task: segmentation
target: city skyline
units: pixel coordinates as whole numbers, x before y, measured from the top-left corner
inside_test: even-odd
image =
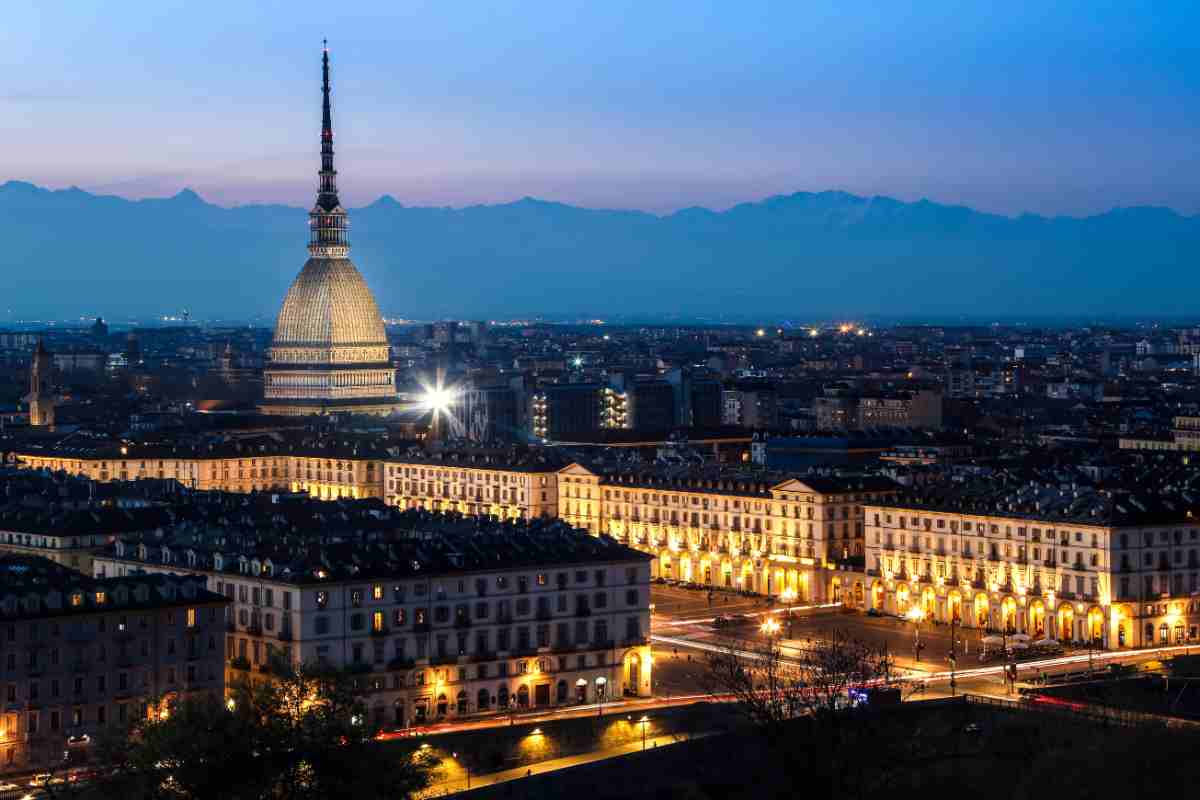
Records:
[[[7,34],[0,34],[0,63],[17,79],[0,101],[8,110],[11,161],[0,161],[0,175],[53,187],[71,186],[129,197],[168,196],[187,186],[215,204],[305,203],[311,184],[311,100],[318,88],[302,65],[306,54],[328,35],[342,65],[340,138],[348,206],[360,206],[388,193],[407,205],[461,206],[507,202],[527,195],[595,208],[631,208],[661,213],[695,205],[719,209],[774,194],[830,189],[968,205],[987,212],[1087,215],[1120,206],[1163,205],[1189,215],[1200,209],[1200,167],[1190,145],[1200,127],[1194,104],[1196,59],[1181,36],[1186,7],[1159,3],[1153,16],[1071,5],[996,14],[981,6],[925,5],[917,15],[872,8],[868,14],[813,5],[800,9],[661,6],[656,9],[520,4],[477,11],[365,3],[332,21],[314,5],[290,9],[286,32],[272,8],[198,15],[183,7],[144,12],[73,4],[70,14],[43,9],[18,9]]]

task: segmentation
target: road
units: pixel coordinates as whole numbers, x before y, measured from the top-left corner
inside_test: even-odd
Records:
[[[957,659],[952,673],[950,659],[951,639],[949,626],[922,623],[917,631],[911,622],[888,617],[872,617],[827,605],[766,606],[760,598],[714,598],[712,605],[704,591],[657,585],[653,589],[652,641],[654,646],[656,695],[703,693],[706,689],[703,664],[707,653],[727,652],[732,640],[747,642],[739,647],[747,659],[756,657],[755,646],[765,638],[758,625],[767,618],[780,621],[780,648],[785,659],[798,659],[814,641],[827,638],[833,631],[890,653],[899,674],[912,687],[921,688],[918,697],[949,694],[952,675],[956,691],[1008,697],[1010,690],[1005,681],[1003,662],[981,663],[978,657],[982,632],[976,629],[955,629]],[[1018,686],[1034,678],[1105,668],[1108,663],[1132,664],[1195,651],[1196,646],[1172,646],[1131,651],[1073,651],[1047,658],[1027,657],[1017,663]],[[718,631],[711,623],[716,615],[742,614],[750,619],[750,624]],[[915,659],[914,640],[926,645]]]

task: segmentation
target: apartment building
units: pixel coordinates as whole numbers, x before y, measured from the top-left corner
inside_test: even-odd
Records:
[[[97,736],[109,726],[123,726],[139,715],[169,713],[172,704],[186,697],[223,693],[225,645],[223,635],[225,598],[204,589],[204,581],[185,576],[139,575],[96,580],[41,557],[18,555],[0,555],[0,676],[0,773],[29,771],[61,763],[65,754],[89,750]]]
[[[8,455],[14,465],[36,470],[60,471],[102,482],[147,479],[172,479],[191,489],[244,492],[273,490],[303,492],[322,499],[383,497],[380,463],[389,453],[379,445],[347,439],[309,437],[288,438],[271,435],[197,446],[142,445],[113,443],[99,445],[69,444],[44,448],[29,446]]]
[[[869,504],[866,508],[866,572],[861,589],[856,582],[852,590],[856,606],[904,616],[917,607],[926,619],[939,622],[956,621],[966,627],[1074,642],[1094,642],[1110,649],[1196,641],[1200,627],[1200,511],[1189,492],[1168,485],[1139,487],[1138,492],[1121,492],[1029,483],[1018,486],[979,480],[958,487],[930,489],[899,502]]]
[[[527,520],[558,515],[558,472],[565,462],[552,451],[541,450],[531,451],[469,449],[445,449],[431,454],[416,450],[383,462],[384,496],[388,505],[404,508],[419,508],[435,511],[455,511],[465,514]]]
[[[802,601],[818,600],[841,601],[845,580],[839,571],[861,562],[863,551],[863,504],[896,496],[899,486],[886,478],[789,477],[785,475],[733,470],[654,467],[635,470],[596,471],[575,463],[559,472],[559,514],[571,525],[607,535],[653,556],[654,576],[686,582],[737,589],[769,595],[783,595]]]
[[[267,678],[274,659],[323,662],[356,672],[375,727],[389,728],[517,708],[562,706],[651,693],[649,557],[605,537],[589,536],[555,520],[491,521],[385,507],[375,502],[328,504],[288,500],[225,529],[180,528],[161,537],[118,539],[110,553],[95,560],[97,574],[175,573],[204,576],[209,588],[230,600],[225,633],[229,680]],[[319,517],[307,528],[292,525],[315,514]]]

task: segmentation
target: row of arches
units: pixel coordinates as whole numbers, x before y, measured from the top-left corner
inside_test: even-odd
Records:
[[[956,588],[939,595],[933,586],[911,587],[902,581],[889,593],[882,581],[875,581],[870,589],[869,608],[898,616],[908,616],[914,608],[921,610],[920,618],[932,622],[950,623],[1007,633],[1022,633],[1037,639],[1049,638],[1070,641],[1105,640],[1108,634],[1107,615],[1098,605],[1085,609],[1063,600],[1051,610],[1041,598],[1033,598],[1024,603],[1012,596],[993,598],[984,590],[967,597]],[[1118,627],[1118,646],[1124,646],[1131,635],[1122,622]],[[1117,613],[1119,620],[1131,617],[1130,613]]]
[[[812,580],[811,570],[770,564],[757,569],[752,560],[747,559],[736,564],[732,558],[717,559],[666,550],[658,553],[654,565],[656,576],[666,579],[768,595],[788,595],[796,601],[818,600],[817,590]]]

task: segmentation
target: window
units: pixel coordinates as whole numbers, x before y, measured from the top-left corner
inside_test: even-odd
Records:
[[[626,601],[627,605],[634,606],[638,605],[639,595],[637,589],[631,589],[626,591]]]
[[[375,611],[372,615],[372,631],[377,632],[382,632],[384,629],[384,615],[382,611]]]
[[[327,591],[320,590],[315,593],[315,601],[318,608],[325,608],[327,605],[329,596]]]
[[[186,611],[186,626],[193,629],[196,625],[196,609],[192,608],[188,608]]]
[[[378,601],[382,601],[384,598],[384,590],[382,584],[375,584],[372,589],[372,594],[373,600]]]
[[[329,633],[330,627],[329,618],[325,616],[319,616],[314,619],[314,630],[316,635],[325,635]]]

